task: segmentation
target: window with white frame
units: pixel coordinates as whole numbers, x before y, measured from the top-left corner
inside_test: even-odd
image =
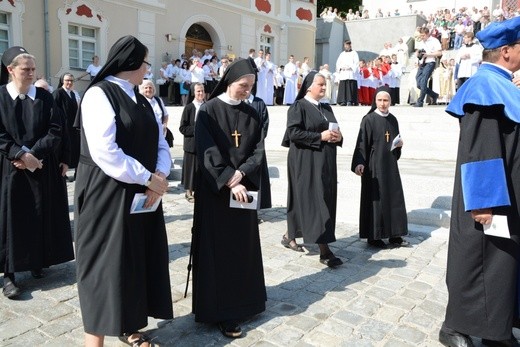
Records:
[[[0,12],[0,55],[4,53],[3,52],[9,48],[10,35],[9,18],[9,14],[8,14],[4,12]]]
[[[79,25],[68,23],[69,59],[69,68],[86,69],[90,63],[91,64],[93,55],[96,55],[96,47],[97,43],[98,29],[86,26]]]
[[[265,35],[260,35],[260,49],[264,51],[266,54],[269,53],[273,54],[272,50],[273,48],[273,38]]]

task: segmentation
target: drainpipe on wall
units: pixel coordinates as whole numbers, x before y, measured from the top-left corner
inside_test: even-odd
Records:
[[[44,0],[44,50],[45,72],[46,76],[45,77],[49,84],[51,83],[50,64],[49,40],[49,36],[48,7],[48,0]]]

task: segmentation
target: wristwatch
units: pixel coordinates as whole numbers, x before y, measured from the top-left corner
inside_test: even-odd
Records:
[[[152,180],[152,178],[153,174],[151,174],[149,178],[145,183],[145,187],[147,187],[151,184]]]
[[[242,176],[243,177],[247,176],[246,175],[244,171],[241,170],[239,171]]]

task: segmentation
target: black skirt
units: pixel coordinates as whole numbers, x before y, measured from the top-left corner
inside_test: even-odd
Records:
[[[188,190],[195,191],[195,174],[197,163],[196,153],[184,152],[183,164],[182,171],[181,183],[187,191]]]

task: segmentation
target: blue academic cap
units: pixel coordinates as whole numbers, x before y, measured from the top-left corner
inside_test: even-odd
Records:
[[[486,49],[494,49],[520,41],[520,17],[516,17],[500,22],[494,22],[489,25],[483,30],[478,32],[476,35],[482,46]]]

